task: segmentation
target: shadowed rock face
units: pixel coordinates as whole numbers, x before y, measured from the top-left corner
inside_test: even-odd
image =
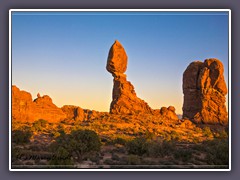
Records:
[[[37,120],[42,119],[46,120],[50,122],[58,122],[66,117],[62,110],[55,105],[50,97],[46,95],[42,97],[38,93],[38,98],[36,98],[33,102],[31,94],[25,91],[20,91],[20,89],[15,86],[12,86],[12,116],[13,120],[24,122],[32,122]]]
[[[128,81],[127,80],[127,76],[123,73],[126,71],[127,67],[127,55],[122,45],[117,41],[115,41],[115,42],[110,49],[108,57],[106,69],[112,74],[114,78],[113,83],[114,83],[112,97],[112,101],[110,107],[110,113],[117,114],[132,114],[144,112],[145,113],[152,113],[152,109],[150,108],[146,102],[137,97],[136,92],[135,94],[134,86]]]
[[[224,78],[223,74],[224,70],[223,64],[217,59],[211,58],[213,59],[207,59],[203,62],[197,61],[193,62],[188,66],[183,75],[183,91],[184,95],[183,114],[183,118],[188,118],[197,123],[213,124],[217,124],[228,125],[228,115],[225,104],[226,100],[227,88]]]

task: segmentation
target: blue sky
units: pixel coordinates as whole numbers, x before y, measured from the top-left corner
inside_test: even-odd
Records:
[[[224,12],[106,12],[13,12],[12,17],[12,83],[16,85],[21,89],[29,91],[35,99],[37,93],[49,95],[55,104],[60,107],[67,104],[100,111],[109,111],[112,96],[113,80],[112,75],[106,71],[106,64],[109,49],[116,39],[123,45],[128,55],[128,67],[126,72],[128,80],[134,85],[138,97],[145,100],[152,108],[157,109],[163,106],[175,105],[177,113],[182,113],[183,96],[182,89],[182,76],[184,71],[193,60],[204,60],[208,58],[218,58],[223,62],[225,69],[225,80],[228,81],[228,13]]]

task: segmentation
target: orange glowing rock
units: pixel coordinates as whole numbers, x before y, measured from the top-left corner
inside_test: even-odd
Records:
[[[127,76],[123,73],[126,71],[127,67],[127,55],[122,45],[117,41],[115,41],[115,42],[110,49],[108,57],[106,69],[112,74],[114,78],[113,83],[114,83],[112,96],[112,100],[110,108],[110,113],[117,114],[132,114],[144,112],[145,113],[152,113],[152,109],[150,108],[146,102],[137,97],[136,92],[135,94],[134,86],[128,81],[127,80]]]
[[[33,122],[37,120],[42,119],[46,120],[50,122],[58,122],[65,118],[66,116],[60,108],[59,108],[54,104],[53,104],[52,100],[49,96],[45,95],[42,97],[39,95],[33,102],[31,94],[25,91],[20,91],[20,89],[15,86],[12,86],[12,119],[16,121],[25,122]]]
[[[183,118],[187,118],[197,123],[213,124],[217,124],[228,125],[228,115],[225,104],[226,100],[227,88],[224,78],[223,74],[224,70],[223,64],[217,59],[213,58],[211,59],[207,59],[203,62],[197,61],[193,62],[188,66],[183,75],[183,91],[184,95],[183,114]]]

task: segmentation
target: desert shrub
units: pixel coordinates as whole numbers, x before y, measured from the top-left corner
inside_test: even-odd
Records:
[[[18,130],[25,131],[31,131],[31,127],[30,126],[22,125],[24,126],[20,126],[18,129]]]
[[[91,161],[96,163],[99,164],[101,158],[100,158],[99,154],[95,154],[97,155],[93,155],[88,158],[91,160]]]
[[[23,155],[22,153],[22,149],[18,147],[13,147],[12,150],[12,155],[11,153],[12,158],[12,162],[14,162],[18,160],[19,158],[20,160]]]
[[[195,150],[205,153],[206,155],[205,161],[209,164],[212,165],[228,165],[229,163],[229,146],[228,139],[213,139],[215,140],[205,141],[200,144],[195,145],[193,148]]]
[[[142,155],[146,153],[147,151],[147,142],[145,138],[136,138],[132,140],[127,143],[127,149],[129,154]]]
[[[72,159],[71,158],[71,154],[63,147],[59,146],[56,150],[54,154],[54,155],[49,162],[49,165],[72,165],[73,163]]]
[[[147,131],[146,130],[145,137],[146,139],[150,140],[154,139],[155,135],[153,132]]]
[[[164,140],[169,141],[173,140],[172,139],[171,135],[168,133],[164,133],[162,134],[164,139]]]
[[[171,131],[170,136],[171,134],[171,139],[174,140],[180,140],[180,138],[179,134],[175,131]]]
[[[203,128],[203,135],[207,137],[208,137],[212,136],[212,132],[210,128],[211,127],[207,127],[207,126]]]
[[[112,140],[112,144],[115,144],[126,145],[127,142],[128,141],[120,137],[115,138],[117,139]]]
[[[206,159],[209,164],[218,165],[228,165],[229,163],[229,145],[228,140],[224,139],[216,139],[214,140],[205,142],[204,144],[206,153],[207,153]]]
[[[114,160],[119,161],[120,159],[118,155],[116,154],[112,154],[112,160]]]
[[[186,162],[188,161],[192,158],[193,150],[189,149],[185,149],[179,148],[181,149],[177,149],[174,153],[174,158],[178,159],[179,160],[183,160],[181,161]]]
[[[76,130],[78,131],[73,131],[69,134],[62,133],[59,137],[56,138],[56,142],[51,145],[50,149],[54,152],[60,147],[62,147],[73,157],[74,155],[78,157],[77,158],[78,160],[82,160],[83,156],[90,153],[94,152],[98,152],[100,149],[101,144],[100,140],[98,136],[94,131],[88,130]]]
[[[175,142],[173,141],[165,141],[161,142],[157,141],[153,141],[148,144],[148,155],[152,157],[163,157],[169,155],[173,154],[172,153],[175,149]]]
[[[60,132],[56,131],[55,131],[50,135],[55,138],[56,138],[60,136],[62,134]]]
[[[200,142],[199,138],[195,137],[193,137],[192,142],[195,143],[199,143]]]
[[[223,130],[219,132],[219,138],[223,139],[228,138],[228,133],[224,130]]]
[[[127,164],[130,165],[140,165],[141,164],[141,160],[139,156],[131,154],[131,156],[130,154],[127,158]]]
[[[29,131],[14,130],[13,132],[12,130],[12,142],[18,144],[24,144],[30,142],[30,139],[32,135],[33,134]]]
[[[202,129],[196,126],[193,130],[197,133],[201,133],[202,131]]]
[[[46,120],[40,119],[36,121],[35,121],[32,126],[32,130],[35,131],[41,131],[45,128],[47,127],[48,122]]]

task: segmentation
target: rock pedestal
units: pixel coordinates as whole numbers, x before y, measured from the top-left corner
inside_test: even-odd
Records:
[[[146,113],[152,113],[152,109],[150,108],[146,102],[137,97],[134,87],[128,80],[127,82],[127,76],[123,73],[126,71],[127,67],[127,60],[128,58],[126,53],[122,45],[117,41],[116,40],[110,49],[108,57],[106,69],[112,74],[114,78],[113,82],[114,86],[113,85],[112,101],[110,107],[110,113],[117,114],[125,114]]]

